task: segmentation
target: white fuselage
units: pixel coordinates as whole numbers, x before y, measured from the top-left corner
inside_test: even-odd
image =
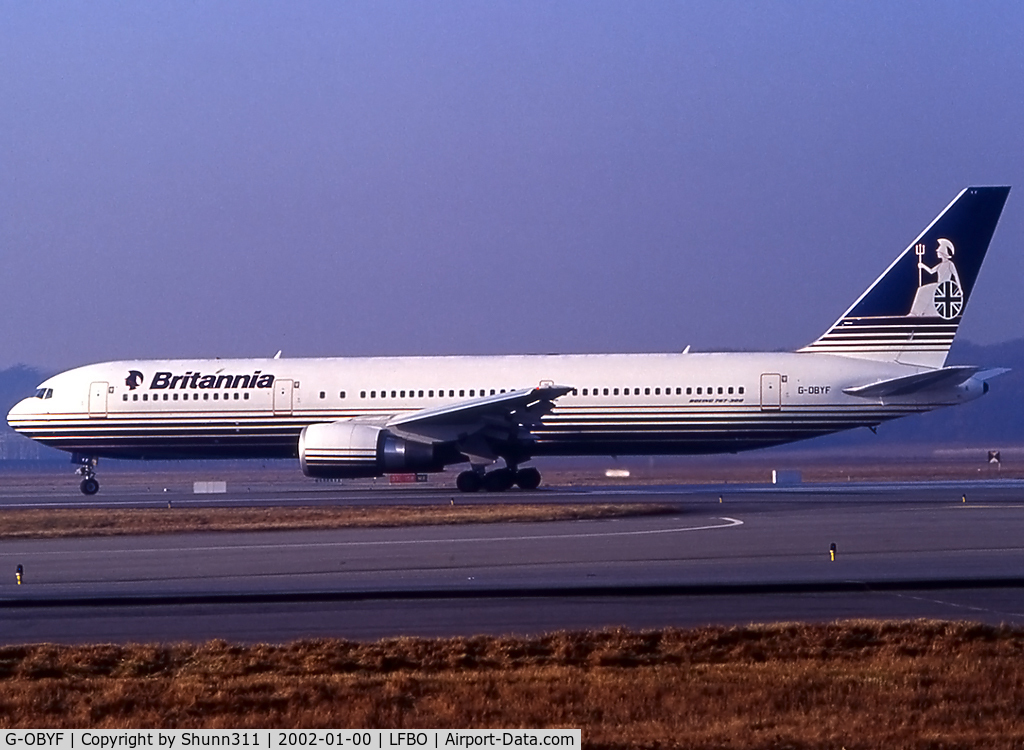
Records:
[[[21,400],[7,416],[13,429],[41,443],[84,456],[136,458],[295,457],[301,428],[311,424],[398,415],[545,384],[572,387],[532,431],[531,455],[695,454],[739,451],[804,439],[966,401],[981,395],[981,383],[970,381],[953,390],[882,399],[847,395],[843,388],[919,373],[927,368],[817,353],[636,354],[120,361],[84,366],[57,375],[42,383],[36,397]]]

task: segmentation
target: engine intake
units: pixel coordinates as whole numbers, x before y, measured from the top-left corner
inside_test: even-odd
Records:
[[[418,442],[399,437],[384,428],[351,420],[341,420],[336,422],[307,425],[300,433],[298,451],[301,469],[306,476],[328,478],[347,478],[374,477],[396,472],[439,471],[445,467],[438,459],[432,444]]]

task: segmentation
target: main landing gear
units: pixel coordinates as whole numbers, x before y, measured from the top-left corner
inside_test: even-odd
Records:
[[[482,471],[468,470],[459,474],[456,481],[457,488],[462,492],[476,492],[483,489],[489,492],[502,492],[517,486],[524,490],[535,490],[541,483],[541,474],[536,468],[530,467],[523,469],[509,467],[492,470],[486,473]]]
[[[93,457],[89,457],[76,455],[72,457],[72,462],[80,464],[79,468],[76,470],[76,474],[83,476],[80,486],[81,492],[88,496],[95,495],[99,490],[99,483],[95,475],[95,468],[99,459]]]

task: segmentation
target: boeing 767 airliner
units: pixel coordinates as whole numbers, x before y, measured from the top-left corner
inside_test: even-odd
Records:
[[[94,470],[100,457],[144,459],[297,458],[307,477],[370,478],[391,473],[438,472],[451,465],[470,464],[455,482],[461,491],[535,489],[542,479],[536,468],[523,465],[537,456],[703,454],[740,451],[796,441],[969,401],[988,391],[987,380],[1002,371],[944,364],[1010,190],[1009,186],[965,188],[820,338],[795,352],[483,356],[118,361],[79,367],[49,378],[8,413],[11,428],[46,445],[70,452],[82,475],[81,491],[89,496],[100,489]]]

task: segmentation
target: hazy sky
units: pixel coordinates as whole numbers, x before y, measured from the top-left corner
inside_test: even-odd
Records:
[[[114,358],[300,355],[635,351],[794,348],[819,336],[964,185],[1014,184],[960,335],[981,344],[1024,336],[1024,3],[1014,2],[465,2],[0,2],[0,318],[0,369],[21,362],[52,368]]]

